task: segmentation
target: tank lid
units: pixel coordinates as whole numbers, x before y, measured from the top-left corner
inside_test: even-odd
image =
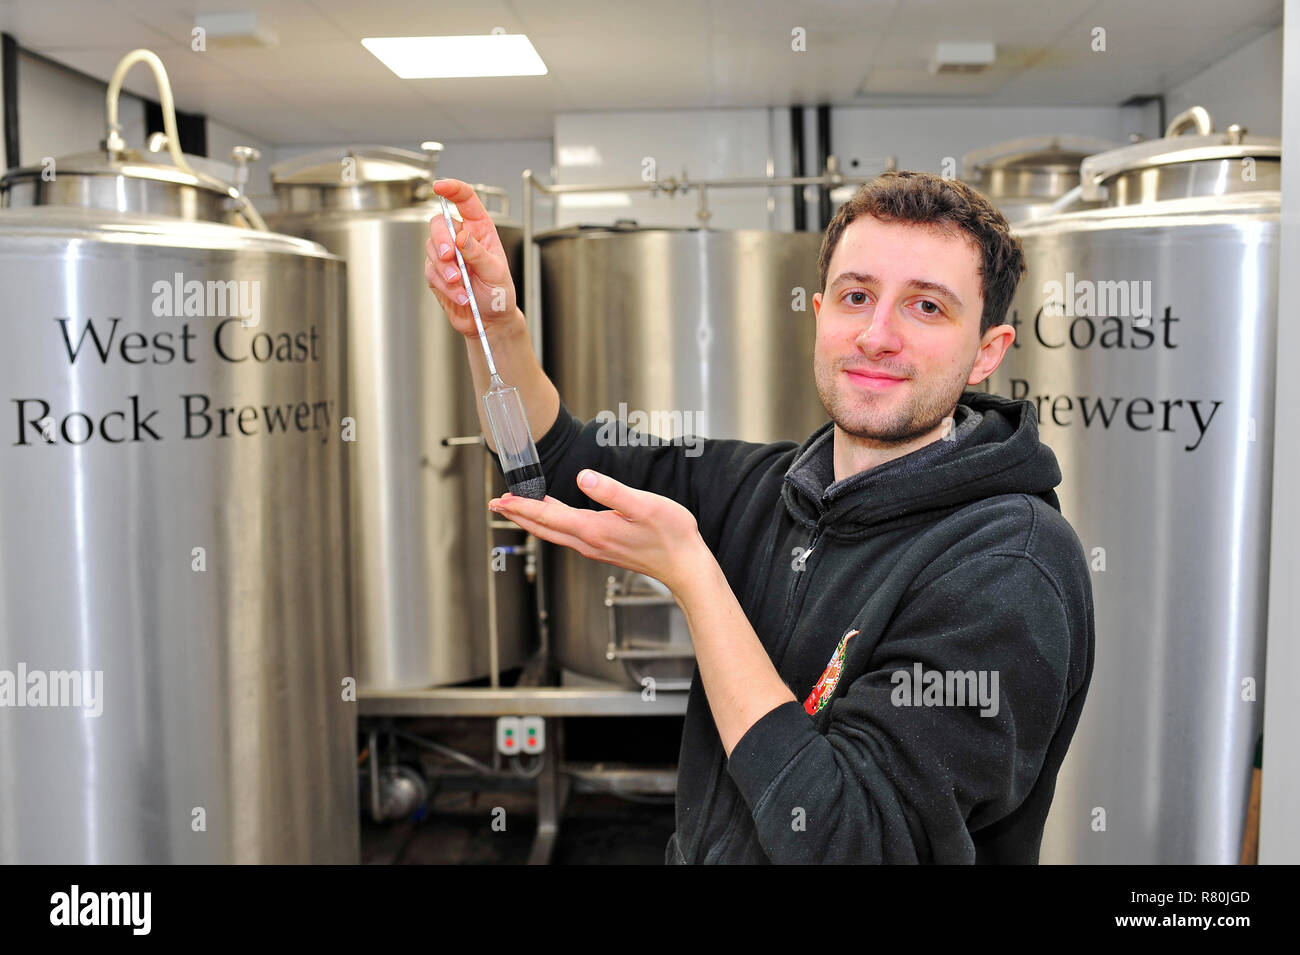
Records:
[[[115,243],[188,249],[279,252],[333,259],[337,258],[315,241],[270,231],[247,228],[231,228],[226,224],[200,220],[178,220],[173,217],[146,213],[111,211],[65,205],[41,208],[29,207],[0,209],[0,234],[7,237],[20,236],[23,243],[44,238],[66,244],[69,240],[99,241],[107,238]]]
[[[534,240],[539,242],[546,240],[598,235],[604,233],[620,234],[653,232],[676,233],[711,231],[698,226],[678,226],[640,225],[633,219],[620,219],[611,224],[573,224],[554,228],[534,235]]]
[[[317,150],[274,165],[269,169],[273,185],[311,185],[347,188],[370,183],[416,182],[431,180],[442,144],[429,143],[430,148],[424,153],[378,145],[351,145]]]
[[[963,178],[969,180],[983,177],[993,170],[1036,171],[1056,171],[1076,174],[1081,160],[1093,154],[1114,149],[1116,144],[1110,141],[1059,134],[1048,134],[1012,140],[969,152],[963,158]]]
[[[1225,163],[1250,159],[1280,165],[1281,143],[1277,138],[1248,136],[1246,129],[1235,124],[1222,133],[1215,133],[1209,113],[1199,106],[1174,117],[1163,138],[1146,141],[1087,157],[1080,165],[1080,200],[1086,203],[1128,204],[1135,195],[1159,198],[1189,198],[1277,188],[1277,166],[1265,176],[1225,176],[1219,172]],[[1143,190],[1128,188],[1135,177],[1148,179]]]
[[[202,157],[183,154],[196,172],[186,172],[169,163],[156,161],[135,150],[125,149],[112,156],[107,150],[101,149],[52,159],[47,165],[16,168],[7,172],[0,181],[5,183],[33,176],[41,176],[48,181],[64,175],[99,176],[125,176],[174,183],[225,194],[233,187],[208,171],[220,166]]]
[[[443,144],[430,141],[424,143],[424,153],[380,145],[350,145],[317,150],[274,165],[269,171],[282,212],[310,212],[335,209],[352,210],[381,210],[402,208],[423,203],[433,195],[431,187]]]
[[[207,160],[182,153],[171,85],[161,59],[152,51],[141,48],[129,52],[118,63],[109,82],[105,98],[105,136],[99,150],[51,160],[37,167],[13,169],[0,178],[0,203],[9,208],[59,206],[122,213],[138,213],[190,220],[241,224],[265,232],[265,222],[244,193],[211,170],[218,168]],[[124,77],[137,63],[149,66],[158,85],[164,131],[149,136],[147,156],[128,148],[122,137],[118,106]],[[239,170],[238,179],[242,184],[247,164],[261,157],[257,150],[248,146],[235,146],[231,155]],[[171,163],[159,160],[164,152]]]
[[[238,189],[214,173],[228,168],[203,158],[183,154],[190,165],[190,172],[154,158],[165,154],[123,149],[113,152],[103,149],[52,159],[48,164],[11,169],[0,178],[0,192],[7,207],[70,206],[118,212],[154,213],[164,208],[168,214],[195,221],[229,222],[235,212],[241,212],[246,201]],[[140,188],[123,188],[123,181],[135,182]]]

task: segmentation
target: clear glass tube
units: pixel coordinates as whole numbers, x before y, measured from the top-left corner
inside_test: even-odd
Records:
[[[498,375],[492,375],[489,390],[482,398],[493,439],[509,490],[514,495],[540,500],[545,496],[546,485],[537,451],[518,389],[505,384]]]

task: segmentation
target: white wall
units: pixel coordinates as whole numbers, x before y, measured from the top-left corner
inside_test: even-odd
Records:
[[[1293,492],[1300,475],[1300,431],[1283,425],[1275,433],[1268,626],[1260,839],[1261,864],[1295,864],[1300,862],[1300,749],[1297,745],[1297,729],[1300,725],[1300,695],[1294,691],[1300,680],[1300,592],[1296,587],[1296,567],[1300,565],[1300,498]],[[1284,265],[1280,273],[1275,410],[1277,422],[1289,422],[1300,405],[1300,337],[1291,303],[1300,295],[1300,272]],[[1300,155],[1300,0],[1287,0],[1285,11],[1285,72],[1288,88],[1281,127],[1285,155]],[[1280,261],[1293,264],[1300,256],[1300,164],[1285,162],[1283,169]]]
[[[44,157],[58,157],[94,150],[105,137],[105,85],[20,51],[18,66],[18,94],[20,163],[24,166],[40,164]],[[119,100],[119,119],[122,125],[122,135],[128,144],[138,148],[143,145],[145,125],[143,101],[125,92]]]
[[[558,114],[554,128],[558,182],[616,184],[638,182],[646,159],[653,159],[659,181],[680,176],[684,165],[691,179],[765,176],[770,165],[775,176],[791,175],[789,108],[571,112]],[[945,156],[959,160],[965,152],[1006,140],[1044,133],[1065,133],[1125,143],[1130,132],[1153,133],[1141,110],[1112,107],[1034,109],[971,107],[838,107],[831,109],[831,146],[845,174],[870,177],[882,170],[884,157],[896,155],[900,168],[941,172]],[[697,225],[695,193],[671,198],[635,192],[586,198],[560,197],[558,223],[609,223],[625,217],[650,225]],[[728,189],[709,192],[710,227],[729,228],[792,229],[791,188],[775,189]],[[805,172],[815,173],[814,109],[805,109]]]
[[[1283,27],[1279,27],[1263,35],[1191,78],[1166,92],[1166,105],[1169,118],[1192,106],[1200,105],[1209,110],[1219,131],[1233,123],[1244,125],[1251,134],[1276,137],[1281,133],[1283,36]]]
[[[1013,139],[1044,134],[1066,134],[1100,139],[1126,145],[1130,133],[1154,134],[1154,129],[1144,128],[1143,111],[1115,106],[1052,108],[964,107],[843,107],[832,110],[832,147],[846,172],[854,172],[851,160],[896,155],[899,168],[942,174],[945,157],[955,159],[959,176],[961,156],[970,151]]]
[[[768,176],[769,159],[777,176],[790,174],[789,117],[788,109],[747,108],[573,112],[557,114],[555,125],[556,182],[570,184],[635,184],[654,178],[663,183],[670,177],[681,179],[684,168],[689,179]],[[697,226],[697,193],[652,196],[645,191],[547,198],[556,205],[556,222],[560,225],[579,223],[609,223],[622,218],[634,219],[642,225]],[[790,188],[748,188],[711,191],[708,196],[712,227],[730,229],[789,228]]]

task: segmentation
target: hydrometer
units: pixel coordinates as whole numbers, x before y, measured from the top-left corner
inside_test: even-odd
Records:
[[[482,397],[489,425],[509,490],[514,495],[540,500],[544,499],[546,486],[537,451],[518,389],[505,383],[498,374],[462,254],[455,242],[456,232],[449,205],[445,197],[439,196],[445,220],[451,235],[453,248],[491,377],[489,389]]]

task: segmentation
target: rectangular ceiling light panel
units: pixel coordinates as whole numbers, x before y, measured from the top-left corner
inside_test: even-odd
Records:
[[[488,34],[464,36],[364,38],[362,44],[400,78],[407,79],[545,75],[548,69],[525,34]]]

